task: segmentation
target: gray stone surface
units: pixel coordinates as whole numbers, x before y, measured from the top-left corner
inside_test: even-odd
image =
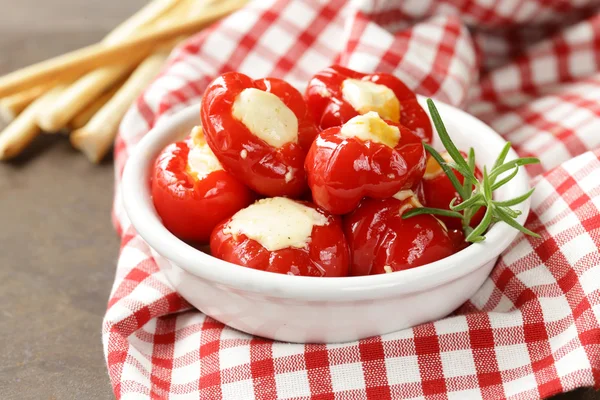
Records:
[[[113,278],[119,242],[110,222],[112,195],[113,171],[111,159],[99,166],[91,165],[83,155],[72,149],[66,137],[47,135],[39,138],[25,154],[12,162],[0,166],[0,399],[109,399],[113,397],[103,358],[101,342],[101,323]],[[129,0],[124,2],[95,0],[0,0],[0,74],[94,42],[142,5],[144,0]]]
[[[112,176],[110,163],[95,168],[83,157],[72,150],[63,137],[45,137],[28,156],[12,164],[0,166],[0,336],[0,399],[85,398],[108,399],[113,397],[103,360],[100,334],[101,322],[112,281],[119,240],[110,225],[110,213]]]

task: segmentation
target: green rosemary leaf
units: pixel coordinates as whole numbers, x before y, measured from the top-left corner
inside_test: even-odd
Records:
[[[482,184],[484,192],[484,195],[487,201],[492,200],[492,193],[491,182],[488,175],[487,171],[487,167],[484,166],[483,173],[483,180]]]
[[[420,207],[418,208],[413,208],[403,213],[402,218],[405,219],[418,215],[425,214],[439,215],[442,216],[460,218],[462,219],[463,215],[457,212],[452,211],[443,209],[432,208],[426,207]]]
[[[492,185],[492,189],[493,191],[499,188],[510,181],[511,180],[517,175],[519,171],[519,167],[515,167],[511,173],[497,182]]]
[[[503,148],[498,156],[492,169],[493,170],[495,169],[504,163],[507,155],[510,150],[511,146],[511,142],[507,142]]]
[[[478,237],[468,236],[471,238],[467,241],[470,241],[472,243],[477,243],[485,241],[486,237],[484,236],[476,236]]]
[[[452,141],[445,127],[437,109],[434,103],[431,99],[427,99],[427,103],[433,123],[438,133],[438,135],[444,147],[453,160],[458,164],[462,166],[466,169],[468,169],[468,165],[460,152],[456,147]]]
[[[454,211],[462,211],[468,208],[472,207],[476,205],[480,205],[482,206],[486,204],[482,195],[481,194],[477,194],[459,204],[455,206],[454,205],[454,200],[453,198],[453,203],[450,204],[450,209]]]
[[[517,218],[520,214],[513,210],[508,207],[499,207],[497,208],[501,209],[508,215],[512,218]]]
[[[463,184],[463,191],[466,193],[472,194],[473,185],[474,186],[478,184],[478,182],[475,176],[476,165],[475,162],[475,153],[473,148],[471,147],[469,151],[468,156],[467,162],[469,167],[469,170],[473,178],[474,179],[464,179]],[[463,200],[467,200],[466,198]]]
[[[472,174],[471,173],[470,169],[464,167],[464,166],[456,164],[451,162],[452,163],[447,163],[447,164],[450,168],[455,170],[460,173],[463,177],[468,177]]]
[[[466,241],[473,242],[474,238],[482,237],[482,235],[488,228],[492,221],[492,217],[494,210],[493,204],[487,208],[484,216],[481,222],[475,227],[471,233],[467,236]]]
[[[505,213],[502,209],[498,208],[497,214],[500,220],[506,223],[510,226],[526,234],[534,237],[538,238],[542,237],[540,235],[526,228],[515,220]]]
[[[476,167],[475,158],[475,152],[473,148],[471,147],[468,154],[468,164],[470,169],[473,173],[474,175]]]
[[[451,182],[456,191],[463,197],[464,193],[461,185],[458,179],[452,170],[447,164],[439,152],[436,151],[433,147],[428,144],[424,143],[424,148],[438,163]]]
[[[490,174],[490,177],[494,183],[498,176],[507,171],[516,167],[519,167],[525,165],[540,163],[539,159],[532,157],[526,158],[521,158],[509,161],[493,169]]]
[[[514,220],[521,214],[521,210],[513,210],[510,206],[515,206],[526,200],[531,196],[533,189],[522,195],[503,201],[493,201],[493,192],[515,178],[521,166],[530,164],[539,163],[539,159],[530,157],[517,159],[505,162],[510,150],[510,143],[506,143],[501,150],[491,169],[483,167],[483,178],[479,179],[475,176],[476,162],[474,149],[470,148],[466,160],[453,143],[432,100],[428,98],[427,102],[431,117],[441,142],[454,162],[448,162],[431,146],[424,144],[425,149],[439,164],[460,197],[454,198],[449,205],[450,210],[430,208],[420,208],[412,209],[403,214],[402,218],[409,218],[416,215],[427,214],[460,218],[467,241],[475,243],[487,239],[484,235],[492,223],[503,221],[512,227],[529,235],[540,237],[535,233],[529,230]],[[486,207],[485,215],[475,229],[470,227],[471,220],[481,207]],[[458,174],[462,175],[463,183],[460,183]]]
[[[526,200],[533,194],[534,190],[534,187],[527,192],[522,195],[508,200],[502,201],[494,201],[494,204],[498,206],[507,207],[518,205]]]

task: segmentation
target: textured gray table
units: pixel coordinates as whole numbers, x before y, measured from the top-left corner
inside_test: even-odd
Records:
[[[113,277],[118,248],[118,240],[110,224],[110,211],[112,196],[112,166],[109,159],[102,166],[92,166],[83,156],[72,149],[64,137],[44,136],[25,154],[13,162],[0,167],[0,399],[109,399],[113,397],[103,359],[100,333],[101,323]],[[96,41],[110,29],[140,7],[144,0],[111,1],[99,0],[0,0],[0,74]],[[581,399],[600,399],[590,392],[581,391],[560,398]]]
[[[100,166],[92,166],[83,155],[73,150],[65,137],[44,136],[22,157],[6,165],[0,165],[0,340],[0,399],[109,399],[113,397],[103,358],[100,333],[101,323],[113,278],[119,240],[110,223],[113,171],[110,159]],[[97,0],[0,0],[0,74],[94,42],[142,5],[144,0],[111,1]]]

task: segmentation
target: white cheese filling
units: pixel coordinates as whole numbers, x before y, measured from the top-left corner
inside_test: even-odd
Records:
[[[191,134],[194,145],[188,154],[188,159],[187,163],[188,171],[198,179],[202,179],[212,172],[224,169],[206,142],[201,127],[198,126],[193,128]]]
[[[279,97],[271,93],[254,88],[246,88],[236,98],[232,107],[232,116],[241,122],[249,129],[251,133],[267,143],[271,146],[279,148],[289,143],[298,143],[298,122],[297,118],[290,108],[286,106]]]
[[[399,208],[398,214],[401,215],[406,211],[413,208],[419,208],[423,207],[418,198],[412,190],[402,190],[391,196],[398,200],[403,201],[408,199],[410,200],[406,202]]]
[[[422,208],[423,204],[419,200],[416,194],[411,190],[403,190],[396,193],[393,197],[401,201],[408,199],[410,199],[409,201],[402,205],[398,211],[398,215],[403,215],[405,211],[409,210],[413,208]],[[433,216],[446,232],[448,232],[448,229],[444,223],[434,215]],[[386,271],[387,272],[394,272],[392,271]]]
[[[429,157],[427,161],[426,167],[423,179],[428,180],[432,179],[444,173],[440,165],[433,157]],[[447,151],[440,154],[444,160],[448,163],[453,163],[454,161]]]
[[[323,226],[328,224],[328,218],[313,208],[283,197],[262,199],[236,213],[224,229],[224,233],[229,233],[235,236],[242,234],[255,241],[268,250],[273,251],[289,248],[305,248],[310,241],[312,231],[314,226]]]
[[[354,117],[343,125],[339,133],[343,136],[350,138],[354,137],[364,141],[369,141],[377,143],[381,143],[393,148],[397,145],[400,139],[400,131],[398,127],[389,125],[375,112],[368,112],[368,113]]]
[[[294,170],[293,168],[288,166],[287,169],[287,171],[285,175],[285,182],[288,183],[293,179],[294,175]]]
[[[383,118],[395,122],[399,122],[401,106],[399,101],[395,94],[389,87],[369,81],[348,78],[342,84],[342,96],[358,113],[363,114],[372,111],[376,112]]]
[[[412,190],[402,190],[391,196],[398,200],[402,201],[410,197],[416,196]]]

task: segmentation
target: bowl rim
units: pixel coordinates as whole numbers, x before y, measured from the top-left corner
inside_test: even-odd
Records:
[[[484,242],[476,243],[448,257],[417,268],[380,275],[323,278],[294,276],[267,272],[243,267],[218,259],[191,246],[179,239],[166,229],[154,209],[148,183],[149,171],[158,153],[177,136],[181,136],[181,127],[199,123],[199,104],[193,104],[161,120],[139,141],[127,162],[122,176],[121,191],[125,211],[134,228],[153,250],[187,272],[200,278],[244,292],[252,292],[277,298],[316,301],[340,301],[373,299],[419,292],[453,281],[478,269],[496,257],[510,245],[519,232],[504,223],[497,223],[488,231]],[[476,127],[481,139],[485,138],[489,145],[499,149],[507,142],[483,122],[461,110],[437,100],[436,105],[442,115],[453,113]],[[529,177],[522,167],[518,174],[505,186],[522,194],[529,189]],[[530,200],[515,207],[523,213],[516,220],[522,224],[526,220],[530,207]],[[516,152],[511,148],[506,160],[517,158]],[[426,98],[419,95],[419,102],[423,105]]]

